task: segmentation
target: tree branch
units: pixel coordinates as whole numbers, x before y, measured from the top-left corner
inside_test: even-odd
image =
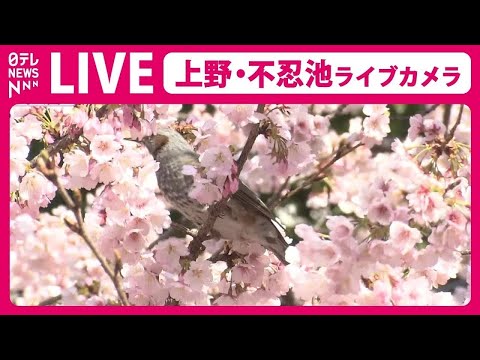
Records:
[[[102,267],[111,280],[115,287],[122,305],[127,306],[129,303],[121,283],[120,271],[114,271],[109,265],[107,261],[100,253],[86,231],[84,222],[81,211],[81,203],[77,197],[72,198],[68,193],[65,188],[59,180],[58,175],[53,164],[51,164],[51,158],[47,156],[48,165],[46,164],[43,156],[36,159],[36,164],[40,172],[42,172],[57,188],[67,207],[73,212],[76,219],[76,224],[70,222],[65,220],[66,225],[73,231],[80,235],[100,263]],[[116,259],[115,269],[118,269],[118,259]]]
[[[325,177],[324,172],[329,168],[337,161],[348,154],[352,152],[359,147],[363,145],[363,142],[351,147],[340,147],[329,161],[318,169],[312,174],[306,177],[300,186],[288,192],[282,197],[277,199],[270,204],[270,209],[273,209],[289,198],[312,185],[316,181],[318,181]]]
[[[445,124],[446,130],[445,137],[447,134],[450,118],[452,105],[451,104],[447,104],[444,106],[443,119],[443,123]]]
[[[183,225],[178,223],[172,222],[170,225],[170,229],[175,229],[181,231],[184,235],[188,235],[192,237],[193,238],[198,235],[196,230],[194,230],[190,229]],[[157,244],[163,240],[167,239],[161,236],[167,235],[165,234],[167,233],[162,233],[159,237],[147,246],[147,250],[152,250]]]
[[[43,151],[45,151],[52,157],[66,149],[73,144],[77,142],[83,132],[76,129],[79,131],[72,131],[61,137],[46,147]],[[108,111],[110,111],[112,107],[111,105],[103,105],[95,111],[93,105],[91,110],[95,112],[95,116],[99,118],[99,119],[107,115]],[[29,162],[32,168],[36,167],[37,160],[41,155],[41,153],[38,155]]]
[[[31,168],[37,167],[37,160],[42,156],[42,152],[46,152],[50,156],[54,156],[58,153],[64,150],[76,142],[77,142],[80,136],[80,132],[74,134],[70,133],[60,138],[53,143],[49,145],[38,155],[30,161]]]
[[[267,202],[267,206],[271,209],[274,204],[282,197],[282,193],[286,190],[289,184],[288,184],[291,178],[291,176],[288,176],[280,187],[278,191],[273,194],[274,195],[270,197]]]
[[[445,145],[453,139],[455,132],[457,128],[461,121],[462,116],[464,107],[464,104],[461,104],[460,107],[458,115],[456,121],[454,125],[448,134],[446,135],[444,143]]]
[[[209,208],[207,220],[205,222],[199,230],[196,237],[189,243],[189,254],[188,259],[192,260],[196,260],[201,252],[205,249],[202,243],[206,240],[209,234],[212,230],[216,220],[223,212],[226,204],[232,195],[232,194],[222,199]],[[259,133],[260,123],[253,125],[248,138],[237,162],[237,177],[239,177],[245,163]],[[263,114],[265,110],[265,104],[259,104],[256,111],[258,113]]]
[[[56,303],[62,299],[62,295],[56,295],[58,296],[51,297],[44,300],[39,303],[38,306],[48,306],[56,304]]]
[[[441,105],[439,104],[435,104],[430,107],[431,108],[426,109],[420,114],[422,117],[427,115],[428,114],[432,112],[438,107]]]

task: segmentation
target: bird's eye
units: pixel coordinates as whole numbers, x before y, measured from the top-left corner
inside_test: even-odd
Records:
[[[152,145],[153,153],[155,153],[168,143],[169,140],[167,136],[161,135],[155,135],[151,141]]]

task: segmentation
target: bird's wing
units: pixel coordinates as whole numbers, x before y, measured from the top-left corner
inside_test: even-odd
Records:
[[[242,182],[239,182],[239,187],[238,191],[233,194],[232,197],[238,200],[248,207],[247,208],[251,207],[255,209],[261,213],[261,214],[270,219],[279,225],[284,228],[282,225],[275,220],[275,216],[255,193]]]
[[[185,160],[187,164],[194,166],[198,166],[200,164],[199,161],[199,156],[197,153],[192,150],[190,151],[186,151],[182,154],[185,156]]]
[[[260,212],[263,215],[280,226],[285,231],[285,227],[277,221],[274,214],[270,210],[256,194],[241,181],[239,181],[239,190],[231,196],[242,203],[248,208],[253,208]],[[195,166],[198,166],[199,162],[199,155],[192,150],[183,154],[186,158],[184,159],[185,163]],[[191,178],[192,183],[194,178]]]

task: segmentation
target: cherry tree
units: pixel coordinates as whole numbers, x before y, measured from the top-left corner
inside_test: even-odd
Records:
[[[190,106],[155,104],[81,104],[73,106],[14,106],[10,116],[10,280],[12,302],[17,305],[375,305],[465,305],[470,299],[471,183],[470,110],[462,105],[428,105],[420,114],[392,116],[393,105],[294,105],[278,104],[196,105]],[[155,173],[163,168],[139,141],[163,127],[173,128],[183,135],[199,155],[200,166],[184,166],[182,172],[195,180],[189,196],[208,207],[208,220],[197,229],[175,211],[159,190]],[[211,231],[229,198],[237,191],[239,178],[262,198],[276,216],[288,243],[286,266],[260,244],[212,238]],[[408,122],[408,132],[401,139],[390,136],[393,123]],[[461,285],[447,292],[446,285],[460,279]]]

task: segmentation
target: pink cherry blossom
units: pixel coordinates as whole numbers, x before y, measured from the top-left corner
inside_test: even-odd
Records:
[[[411,116],[409,120],[410,126],[408,131],[408,135],[410,139],[414,140],[421,135],[425,131],[423,123],[423,117],[418,114],[414,116]]]
[[[371,116],[375,114],[387,114],[388,112],[388,106],[383,104],[367,104],[363,106],[363,113],[368,116]]]
[[[40,207],[46,207],[55,196],[56,188],[44,175],[36,171],[30,171],[23,177],[19,186],[19,193],[20,197],[23,201],[27,202],[29,207],[33,209],[37,209]]]
[[[96,117],[91,117],[84,123],[82,131],[83,131],[83,135],[89,140],[91,141],[96,135],[100,133],[100,129],[101,125],[100,120]]]
[[[323,240],[315,233],[311,227],[302,224],[296,226],[295,231],[297,235],[303,238],[303,241],[298,244],[297,247],[300,251],[302,262],[305,266],[324,267],[333,264],[340,259],[340,255],[338,249],[331,241]]]
[[[412,228],[405,224],[397,221],[393,221],[390,226],[390,240],[395,247],[399,250],[402,255],[413,249],[416,244],[422,242],[420,230]]]
[[[200,161],[202,166],[208,169],[207,176],[210,178],[214,178],[218,176],[226,176],[230,174],[233,163],[233,159],[232,155],[230,151],[227,147],[219,146],[214,148],[210,148],[200,155]]]
[[[315,299],[321,298],[328,294],[330,294],[332,290],[332,285],[325,276],[324,272],[320,271],[308,271],[291,267],[292,268],[287,268],[292,284],[292,289],[298,299],[304,301],[306,305],[311,305]]]
[[[140,191],[129,197],[127,203],[128,203],[131,214],[139,218],[144,218],[151,214],[155,212],[155,208],[157,204],[156,198],[151,196],[151,193],[144,191]]]
[[[393,211],[389,204],[384,201],[379,200],[371,204],[368,209],[368,218],[373,222],[377,222],[382,225],[388,225],[392,222],[394,215]]]
[[[82,128],[88,120],[88,116],[86,112],[82,110],[78,109],[77,109],[70,115],[71,117],[72,124],[76,125],[77,128]]]
[[[110,162],[104,162],[102,163],[98,163],[94,165],[91,169],[91,173],[92,179],[96,180],[101,183],[108,184],[118,180],[121,173],[118,164]]]
[[[390,131],[390,125],[389,127],[390,120],[388,116],[381,114],[377,114],[375,113],[365,119],[363,123],[364,131],[365,135],[372,138],[376,140],[382,140]]]
[[[10,159],[10,192],[17,191],[20,183],[19,181],[19,177],[23,176],[25,174],[26,168],[29,163],[27,160],[20,160]]]
[[[220,200],[222,197],[222,193],[218,186],[215,185],[206,179],[199,179],[194,185],[193,189],[190,191],[189,196],[203,204],[209,205],[215,202]]]
[[[275,296],[285,295],[288,291],[290,287],[290,280],[286,271],[278,271],[269,276],[267,282],[266,286],[266,290],[270,292]]]
[[[253,286],[261,284],[261,281],[263,277],[263,269],[262,271],[254,266],[250,264],[239,264],[233,268],[232,273],[232,281],[236,283],[241,283],[253,285]]]
[[[253,116],[257,105],[243,104],[244,105],[220,105],[220,109],[224,114],[228,116],[229,120],[236,124],[241,126],[245,125],[249,121],[255,122]]]
[[[173,123],[176,119],[175,115],[176,116],[180,110],[181,110],[182,106],[181,104],[155,104],[154,110],[163,125],[167,126],[171,123]]]
[[[312,161],[314,157],[311,153],[310,147],[304,142],[300,143],[292,143],[289,149],[288,160],[288,169],[287,174],[292,175],[297,173],[308,165]]]
[[[186,306],[281,306],[444,306],[465,305],[471,297],[471,111],[466,107],[452,106],[447,130],[444,124],[445,108],[441,105],[424,117],[418,113],[411,116],[408,136],[390,133],[400,119],[389,114],[408,114],[395,105],[375,104],[353,104],[341,109],[341,119],[336,118],[339,104],[266,104],[264,114],[256,113],[257,104],[239,105],[197,104],[192,107],[163,104],[86,104],[75,106],[14,106],[10,112],[10,300],[18,306],[38,305],[44,301],[57,301],[55,305],[104,306],[121,304],[117,289],[82,236],[67,226],[78,222],[75,213],[63,204],[51,204],[54,197],[61,198],[55,185],[28,156],[36,156],[37,146],[54,143],[68,135],[78,135],[78,141],[60,149],[50,165],[58,176],[58,182],[72,196],[85,195],[81,209],[84,231],[113,271],[121,271],[119,281],[131,306],[181,305]],[[259,243],[255,231],[246,232],[243,239],[218,238],[217,234],[203,243],[205,249],[195,260],[189,257],[189,245],[199,227],[177,217],[177,209],[164,198],[166,191],[158,186],[156,172],[165,170],[137,140],[157,132],[157,128],[173,127],[187,135],[200,160],[200,164],[178,167],[194,181],[188,196],[204,205],[206,219],[207,206],[238,192],[240,178],[269,207],[287,244],[285,255],[288,265],[283,264],[275,254]],[[260,123],[261,130],[239,175],[236,162],[254,125]],[[448,144],[442,144],[460,116],[460,122]],[[170,228],[177,221],[191,229],[185,237],[178,226]],[[450,279],[459,279],[461,285],[447,291],[445,285],[456,284]],[[214,262],[213,254],[223,260]],[[269,210],[258,207],[267,215]]]
[[[314,135],[319,136],[326,135],[328,132],[329,127],[330,123],[330,118],[328,117],[324,117],[319,115],[315,115],[313,118],[313,124],[314,130],[313,128],[312,132]]]
[[[435,222],[439,220],[446,215],[446,205],[443,200],[442,196],[437,192],[430,191],[429,189],[421,185],[416,192],[407,195],[407,199],[411,207],[416,211],[417,211],[424,221],[431,222]]]
[[[160,242],[155,246],[154,250],[154,254],[156,262],[160,264],[167,271],[174,272],[179,270],[180,268],[179,260],[181,256],[188,255],[188,250],[184,239],[176,238],[172,237],[168,239]]]
[[[445,126],[441,120],[437,119],[424,119],[423,123],[425,135],[425,139],[428,141],[432,140],[440,136],[443,136],[445,132]]]
[[[22,136],[16,136],[16,134],[11,132],[10,135],[10,155],[11,159],[26,159],[30,151],[26,138]]]
[[[452,226],[461,231],[465,230],[465,227],[467,223],[467,221],[465,217],[459,210],[453,209],[448,212],[448,213],[446,217],[446,222],[447,220],[448,225]]]
[[[125,249],[130,252],[138,252],[144,248],[145,246],[145,238],[143,234],[137,229],[133,229],[126,233],[122,243]]]
[[[209,261],[197,260],[190,263],[189,270],[185,273],[184,278],[185,283],[189,285],[193,290],[201,291],[205,285],[207,287],[211,285],[213,278],[212,279],[211,262]]]
[[[64,155],[64,163],[66,168],[68,165],[68,174],[75,176],[82,177],[86,177],[89,171],[89,163],[90,157],[82,151],[78,150],[74,150],[73,152],[68,153]]]
[[[120,149],[121,145],[119,142],[115,141],[115,135],[96,135],[91,142],[90,147],[93,160],[94,159],[100,163],[103,163],[113,159],[119,149]]]
[[[428,290],[430,286],[427,279],[423,278],[412,278],[402,282],[393,289],[392,296],[392,300],[394,304],[398,306],[407,305],[429,305],[431,300],[431,296]]]
[[[43,136],[42,124],[35,117],[31,115],[27,115],[22,121],[15,124],[14,128],[18,135],[24,136],[29,144],[33,139],[40,140]]]
[[[334,241],[341,241],[351,236],[353,232],[354,226],[346,217],[342,216],[332,216],[327,220],[326,225],[330,232],[330,238]]]

